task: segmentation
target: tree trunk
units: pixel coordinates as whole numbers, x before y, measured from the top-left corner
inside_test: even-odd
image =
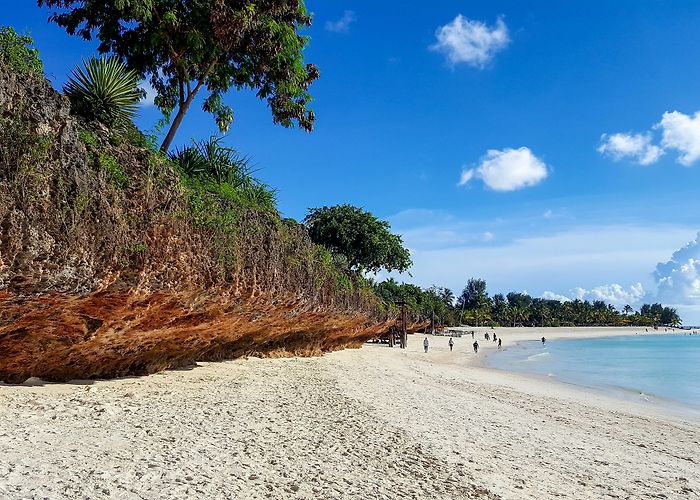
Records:
[[[187,99],[181,103],[176,116],[160,148],[162,153],[167,153],[168,150],[183,119],[196,95],[202,87],[208,74],[216,61],[214,61],[209,67],[202,78],[198,82],[197,86],[190,92],[188,92]]]
[[[191,103],[191,98],[187,98],[189,99],[182,103],[174,120],[163,142],[160,147],[160,151],[163,153],[167,153],[168,150],[183,119],[188,110]]]

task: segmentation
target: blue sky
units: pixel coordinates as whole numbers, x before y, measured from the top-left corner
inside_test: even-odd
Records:
[[[322,76],[312,87],[317,123],[313,134],[273,126],[267,107],[247,92],[229,95],[236,118],[226,141],[255,158],[262,179],[279,190],[280,209],[288,216],[302,219],[308,207],[352,202],[390,220],[412,251],[416,265],[407,280],[426,286],[439,283],[459,291],[470,275],[486,278],[491,292],[525,290],[534,295],[604,298],[618,305],[656,299],[677,306],[687,323],[700,323],[700,245],[685,246],[700,230],[697,190],[700,183],[700,107],[700,34],[700,3],[643,1],[521,2],[477,2],[436,1],[408,6],[405,2],[309,1],[314,18],[307,60],[318,65]],[[5,14],[2,22],[33,34],[55,86],[61,86],[69,69],[94,47],[46,23],[47,13],[24,1]],[[188,116],[175,141],[180,144],[216,132],[213,120],[197,110]],[[147,130],[157,121],[157,111],[144,105],[138,123]]]

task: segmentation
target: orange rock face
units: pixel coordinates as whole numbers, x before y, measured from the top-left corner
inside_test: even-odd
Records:
[[[319,310],[279,299],[274,303],[262,297],[246,301],[233,301],[218,295],[155,292],[148,294],[101,292],[80,296],[48,294],[37,297],[15,297],[5,291],[0,297],[0,315],[6,319],[0,328],[0,379],[10,383],[20,383],[32,376],[51,381],[149,374],[169,368],[189,365],[198,360],[206,361],[226,359],[249,355],[281,356],[290,355],[315,355],[342,348],[359,346],[392,323],[367,322],[366,315]]]
[[[216,360],[246,355],[311,355],[360,344],[393,325],[375,296],[337,271],[327,255],[311,243],[303,227],[281,220],[277,214],[239,211],[228,228],[206,222],[206,212],[193,216],[187,191],[171,166],[151,153],[114,136],[112,131],[91,128],[92,139],[86,143],[84,125],[71,116],[68,102],[43,80],[20,77],[0,67],[0,381],[16,383],[34,377],[55,381],[146,374],[203,360]],[[120,168],[126,181],[115,186],[104,166],[104,157]]]

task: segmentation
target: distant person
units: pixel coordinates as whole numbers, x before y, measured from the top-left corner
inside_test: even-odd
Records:
[[[454,342],[452,337],[450,337],[448,343],[451,352],[453,350]]]
[[[472,332],[471,330],[471,335],[472,339],[474,339],[474,335],[475,335],[473,330]]]
[[[546,341],[546,338],[543,336],[541,339],[542,344],[544,345]]]
[[[424,348],[424,352],[427,353],[429,348],[429,341],[427,337],[425,337],[423,344]]]
[[[486,340],[490,340],[490,338],[488,333],[487,331],[484,335],[485,339]]]
[[[477,354],[478,352],[479,346],[478,341],[475,341],[473,344],[474,353]]]
[[[497,338],[495,334],[493,336],[493,341],[496,342],[497,340]]]
[[[500,337],[498,340],[498,348],[500,351],[502,344],[502,340]]]

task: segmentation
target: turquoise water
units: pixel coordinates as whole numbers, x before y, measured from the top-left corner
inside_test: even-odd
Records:
[[[544,346],[539,341],[523,342],[489,356],[489,365],[495,368],[539,374],[555,378],[562,381],[590,387],[621,391],[644,401],[670,400],[700,409],[700,335],[665,334],[569,340],[548,340]]]

